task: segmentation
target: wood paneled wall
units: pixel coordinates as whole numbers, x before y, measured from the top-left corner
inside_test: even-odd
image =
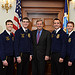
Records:
[[[61,20],[62,24],[63,22],[64,8],[64,1],[22,1],[22,15],[23,17],[27,17],[27,14],[30,13],[53,13],[58,14],[58,18]]]

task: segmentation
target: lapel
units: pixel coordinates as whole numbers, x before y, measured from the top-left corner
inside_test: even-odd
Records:
[[[35,42],[37,45],[37,36],[36,38],[37,34],[37,30],[35,30],[35,35],[34,33],[35,38],[34,36]]]
[[[58,33],[55,34],[60,34],[62,30],[61,28],[58,32]]]
[[[72,32],[69,37],[70,38],[74,37],[73,36],[73,33],[75,32]]]
[[[10,36],[9,35],[6,31],[6,29],[4,32],[6,36]]]
[[[22,26],[20,29],[22,33],[25,33],[23,29],[22,30]]]

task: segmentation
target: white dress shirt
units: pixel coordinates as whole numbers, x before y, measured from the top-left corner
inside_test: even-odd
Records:
[[[6,31],[10,36],[11,33],[11,31],[10,33],[7,29]]]
[[[60,31],[60,29],[62,28],[58,28],[57,31],[55,28],[56,34]]]
[[[23,31],[26,32],[27,29],[26,29],[22,26]]]
[[[69,37],[73,32],[72,30],[69,34]]]

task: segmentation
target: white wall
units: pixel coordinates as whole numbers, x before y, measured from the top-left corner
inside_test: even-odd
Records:
[[[69,20],[74,22],[75,24],[75,2],[71,1],[70,0],[69,11]],[[74,30],[75,32],[75,27]]]
[[[0,0],[0,33],[2,33],[5,29],[5,24],[6,20],[11,19],[9,20],[13,20],[14,14],[15,12],[16,0],[12,0],[12,8],[8,10],[8,13],[6,13],[6,10],[1,7],[2,5],[2,0]]]

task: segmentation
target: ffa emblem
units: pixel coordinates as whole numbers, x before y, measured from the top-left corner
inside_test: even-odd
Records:
[[[12,37],[13,42],[14,41],[14,37]]]
[[[11,39],[8,37],[6,37],[7,42],[9,40]]]
[[[60,34],[57,34],[56,38],[58,39],[60,36]]]
[[[28,33],[28,37],[30,38],[30,33]]]
[[[69,38],[68,40],[69,44],[71,42],[71,38]]]
[[[24,35],[26,34],[21,34],[21,37],[24,38]]]
[[[53,33],[51,37],[52,37],[53,39],[54,35]]]

